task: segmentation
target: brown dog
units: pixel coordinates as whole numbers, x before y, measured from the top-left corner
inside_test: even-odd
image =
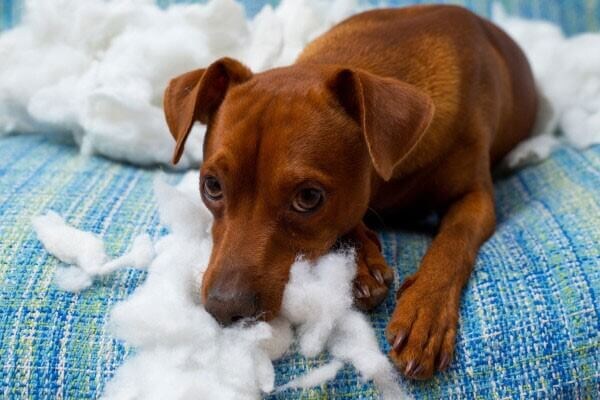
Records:
[[[371,11],[351,17],[311,43],[292,66],[255,74],[236,60],[225,58],[171,80],[163,101],[169,127],[177,142],[173,162],[177,162],[194,121],[208,124],[200,183],[202,199],[214,215],[212,231],[214,247],[202,284],[202,295],[208,310],[224,325],[246,317],[271,319],[278,313],[291,265],[299,253],[313,259],[329,251],[340,238],[352,239],[358,248],[358,274],[355,281],[356,304],[367,310],[382,302],[394,275],[383,259],[377,237],[362,222],[368,207],[386,215],[426,208],[443,211],[440,227],[417,272],[403,283],[387,332],[394,362],[409,378],[426,378],[448,366],[453,353],[461,291],[471,273],[479,247],[494,231],[495,219],[491,167],[532,130],[537,104],[532,74],[526,58],[514,42],[497,27],[462,8],[451,6],[417,6],[408,8]]]

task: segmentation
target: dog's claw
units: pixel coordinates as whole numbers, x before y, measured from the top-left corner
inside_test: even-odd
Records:
[[[407,333],[404,331],[400,330],[397,334],[394,340],[392,347],[394,351],[399,352],[402,348],[404,345],[407,338]]]
[[[366,298],[370,297],[370,291],[368,286],[357,282],[355,286],[355,294],[357,298]]]
[[[374,270],[372,274],[376,281],[381,285],[385,285],[385,282],[382,273],[377,269],[375,270]]]
[[[438,364],[437,368],[439,371],[443,371],[447,369],[450,363],[450,355],[446,353],[443,353],[440,358]]]
[[[417,369],[413,372],[413,377],[417,379],[418,379],[421,374],[423,373],[424,369],[425,368],[421,365],[419,365]]]
[[[406,367],[405,371],[405,375],[410,377],[414,376],[418,374],[418,370],[422,367],[414,360],[411,360]]]

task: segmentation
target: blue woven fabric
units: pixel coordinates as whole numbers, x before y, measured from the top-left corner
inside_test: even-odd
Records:
[[[377,5],[402,6],[411,4],[436,3],[460,4],[469,8],[484,16],[490,17],[492,4],[496,2],[502,4],[510,14],[524,17],[549,20],[561,26],[568,35],[586,31],[598,31],[600,27],[600,0],[464,0],[362,0],[362,2],[371,5]],[[19,22],[25,0],[0,0],[0,30],[13,26]],[[279,0],[237,0],[246,7],[248,15],[253,16],[266,4],[276,5]],[[159,4],[165,7],[171,4],[195,2],[199,0],[155,0]]]
[[[529,167],[496,183],[498,227],[494,236],[483,246],[472,278],[463,297],[456,358],[450,370],[427,382],[405,382],[408,390],[418,398],[600,398],[600,146],[581,152],[565,148],[540,165]],[[145,231],[155,238],[161,235],[150,184],[157,171],[132,167],[97,158],[81,159],[74,147],[36,135],[0,138],[0,368],[0,399],[98,398],[108,380],[132,349],[108,335],[106,327],[108,311],[116,302],[128,296],[145,278],[143,271],[125,270],[104,279],[82,294],[61,293],[52,285],[52,275],[59,262],[45,252],[31,228],[30,217],[52,209],[67,217],[69,224],[98,233],[106,242],[108,254],[119,254],[126,250],[134,236]],[[510,14],[550,20],[559,24],[570,34],[600,27],[600,0],[502,0]],[[428,235],[412,232],[381,232],[385,256],[398,272],[398,281],[414,272],[431,239]],[[268,399],[299,398],[314,399],[329,398],[367,399],[379,397],[371,384],[361,382],[351,368],[346,368],[331,382],[319,388],[298,392],[285,392]],[[309,361],[294,353],[277,362],[277,385],[324,363],[326,356]],[[383,334],[394,304],[392,295],[370,316],[383,349],[388,349]],[[23,0],[0,0],[0,30],[17,24],[21,13]],[[458,0],[445,2],[465,5],[487,17],[493,0]],[[275,4],[277,0],[243,1],[252,16],[266,3]],[[392,0],[388,4],[399,5],[429,1]],[[162,7],[180,1],[158,0]],[[171,174],[168,179],[177,180],[179,175]]]
[[[527,168],[496,183],[498,227],[494,236],[483,246],[472,278],[463,297],[455,361],[449,371],[427,382],[404,382],[410,392],[418,398],[599,398],[600,389],[600,205],[600,146],[581,152],[564,148],[542,164]],[[106,333],[107,313],[116,302],[128,296],[144,279],[145,273],[128,269],[106,278],[81,294],[61,293],[52,283],[52,275],[59,262],[47,254],[31,229],[30,217],[54,209],[76,227],[97,233],[106,241],[108,254],[119,254],[126,250],[134,236],[145,231],[155,238],[161,235],[150,183],[157,172],[128,166],[98,158],[80,159],[75,148],[37,135],[0,138],[0,378],[0,399],[96,398],[131,349]],[[402,232],[381,232],[385,256],[402,279],[414,271],[431,238],[424,233]],[[269,399],[298,398],[314,399],[327,398],[369,399],[379,397],[371,384],[361,382],[351,368],[345,368],[332,382],[315,389],[277,394]],[[278,385],[323,363],[325,356],[309,361],[294,353],[276,363]],[[393,294],[370,316],[383,348],[388,349],[383,333],[393,306]],[[168,176],[175,182],[179,175]]]

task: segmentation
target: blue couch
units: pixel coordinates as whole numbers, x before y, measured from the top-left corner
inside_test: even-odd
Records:
[[[496,233],[482,248],[471,280],[463,295],[455,361],[449,370],[426,382],[403,382],[415,398],[581,398],[600,399],[600,145],[583,151],[565,147],[540,164],[528,167],[496,181],[498,225]],[[122,254],[134,236],[145,231],[155,238],[165,233],[159,226],[151,182],[158,170],[138,168],[97,157],[81,159],[75,146],[38,134],[0,137],[0,375],[0,399],[99,398],[105,385],[132,349],[109,335],[106,326],[108,312],[115,303],[127,297],[145,278],[144,272],[130,269],[105,278],[81,294],[63,293],[52,284],[52,275],[59,262],[45,252],[31,227],[30,218],[48,210],[55,210],[78,228],[93,231],[105,239],[109,254]],[[599,28],[600,1],[505,1],[501,2],[513,13],[549,19],[560,23],[570,33]],[[397,271],[400,280],[414,272],[431,239],[428,234],[408,231],[381,231],[385,257]],[[380,396],[370,383],[360,381],[352,368],[344,368],[331,383],[310,390],[282,392],[269,398],[338,399],[371,399]],[[326,356],[308,360],[291,353],[276,363],[278,385],[323,363]],[[389,350],[383,334],[394,305],[393,294],[370,315],[382,348]],[[20,1],[0,0],[1,27],[8,28],[19,20]],[[489,1],[470,0],[458,1],[485,15],[491,11]],[[251,14],[265,2],[245,1]],[[180,175],[173,173],[168,178],[176,182]]]

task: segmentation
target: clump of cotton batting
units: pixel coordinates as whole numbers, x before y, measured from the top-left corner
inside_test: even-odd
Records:
[[[332,2],[313,0],[285,0],[275,9],[268,5],[251,21],[247,19],[242,5],[233,0],[212,0],[202,4],[175,5],[164,9],[151,0],[104,1],[100,0],[64,0],[60,1],[28,0],[25,4],[22,23],[0,36],[0,133],[41,131],[73,136],[84,154],[93,153],[142,165],[161,163],[169,166],[172,152],[171,140],[162,111],[162,94],[170,79],[189,70],[207,66],[216,59],[226,56],[241,59],[256,71],[279,65],[291,63],[307,42],[319,33],[357,9],[355,0],[336,0]],[[198,165],[202,156],[202,138],[205,128],[197,124],[189,138],[179,166],[183,168]]]
[[[136,353],[128,358],[105,388],[104,399],[190,399],[203,398],[226,399],[257,399],[264,393],[319,385],[334,377],[346,362],[353,365],[364,380],[372,380],[386,399],[406,398],[391,364],[379,348],[373,329],[364,315],[353,308],[351,284],[356,271],[354,255],[350,250],[328,254],[313,263],[299,258],[291,268],[290,279],[284,293],[281,316],[273,321],[250,324],[245,322],[226,328],[221,327],[202,306],[199,287],[212,247],[209,229],[212,217],[201,202],[197,192],[198,173],[188,173],[175,188],[157,178],[155,190],[161,222],[171,231],[152,245],[147,235],[136,238],[130,251],[112,261],[108,260],[101,238],[68,226],[60,216],[51,212],[32,221],[38,236],[49,252],[72,266],[56,270],[56,280],[64,290],[79,291],[92,284],[95,277],[116,269],[124,266],[147,267],[147,278],[130,297],[112,308],[109,322],[110,332],[136,348]],[[272,361],[286,353],[295,339],[305,357],[313,357],[326,350],[331,356],[331,361],[291,381],[279,388],[275,388],[275,373]],[[85,284],[63,284],[73,276],[85,276]]]
[[[512,168],[541,160],[547,157],[558,147],[565,144],[581,149],[600,142],[600,52],[593,50],[600,48],[600,33],[586,33],[567,38],[558,25],[544,21],[534,21],[508,16],[500,4],[496,3],[493,8],[493,20],[500,26],[521,46],[529,61],[533,71],[540,99],[537,122],[532,138],[521,143],[507,156],[506,164]]]

